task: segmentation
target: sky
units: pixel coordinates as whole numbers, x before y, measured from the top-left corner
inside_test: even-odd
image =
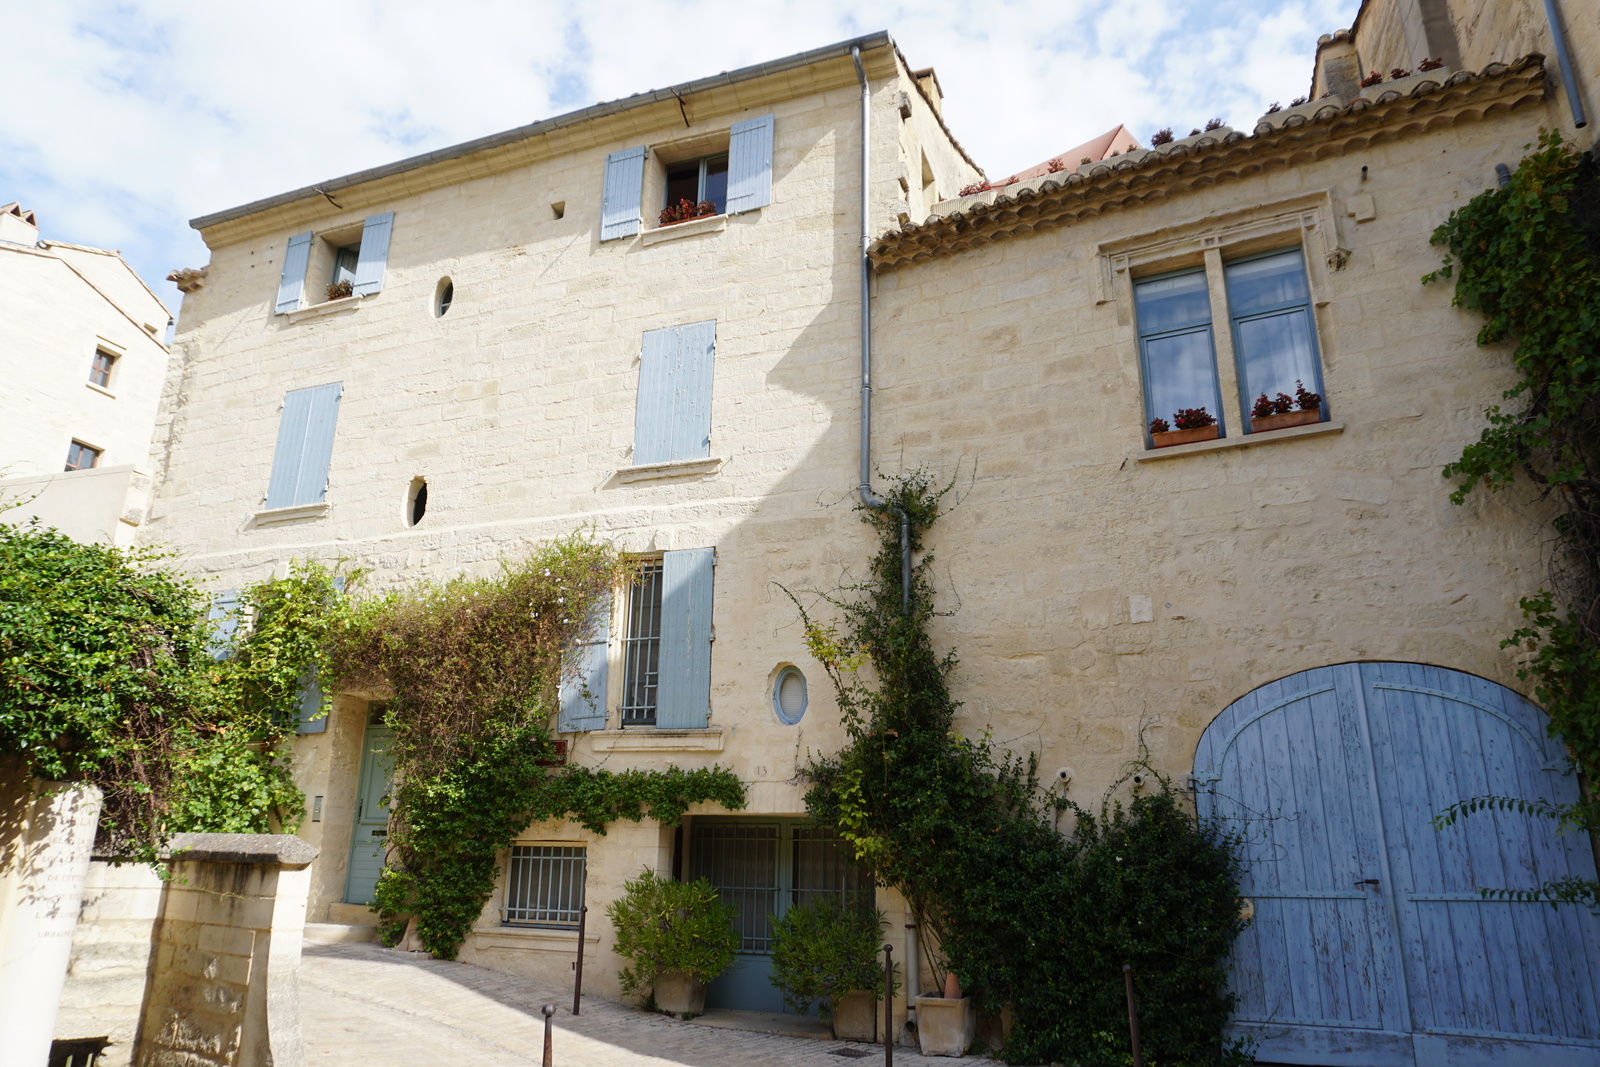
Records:
[[[70,0],[0,0],[8,47],[0,66],[0,204],[15,200],[36,211],[44,238],[117,249],[175,312],[180,296],[164,276],[175,268],[204,266],[209,255],[188,219],[629,94],[673,85],[887,28],[914,67],[934,66],[945,94],[944,116],[954,135],[992,178],[1012,174],[1124,123],[1142,140],[1163,126],[1182,134],[1215,116],[1247,131],[1268,105],[1307,93],[1317,36],[1349,25],[1360,0],[1005,0],[976,4],[931,0],[912,5],[876,0],[606,0],[581,4],[526,0],[272,0],[77,2]]]

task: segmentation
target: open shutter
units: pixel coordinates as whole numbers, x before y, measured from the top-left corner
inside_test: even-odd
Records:
[[[227,589],[214,595],[208,613],[208,622],[210,629],[207,652],[217,661],[229,656],[229,645],[239,626],[238,607],[238,589]]]
[[[265,507],[270,510],[320,502],[324,498],[342,383],[331,384],[289,391],[285,397]]]
[[[275,312],[281,314],[296,310],[301,307],[313,236],[310,231],[292,236],[289,240],[285,256]]]
[[[611,611],[611,597],[605,596],[594,609],[599,617],[598,626],[592,638],[573,651],[579,662],[580,675],[576,678],[563,680],[560,686],[558,729],[561,733],[604,729],[607,719],[607,705],[609,626]]]
[[[353,295],[360,296],[375,294],[381,290],[384,278],[394,215],[393,211],[366,217],[364,225],[353,288]]]
[[[660,666],[656,726],[662,729],[706,728],[709,721],[709,704],[713,592],[714,548],[665,552],[663,559],[663,591],[660,648]]]
[[[297,729],[300,734],[323,733],[327,728],[329,715],[323,714],[321,707],[323,694],[314,672],[313,672],[302,684]]]
[[[706,457],[710,455],[709,441],[716,321],[708,321],[646,332],[643,338],[635,427],[634,464],[640,465]]]
[[[769,114],[735,124],[731,127],[728,178],[727,214],[735,214],[765,206],[771,203],[771,184],[774,116]]]
[[[644,146],[612,153],[607,156],[604,175],[602,217],[600,240],[605,241],[634,235],[639,233],[644,166],[647,150]]]

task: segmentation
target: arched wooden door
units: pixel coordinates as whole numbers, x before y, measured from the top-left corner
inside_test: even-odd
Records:
[[[1353,663],[1303,672],[1262,687],[1231,705],[1207,728],[1196,755],[1194,780],[1200,816],[1219,818],[1244,841],[1243,895],[1254,905],[1254,919],[1234,947],[1232,983],[1239,998],[1234,1028],[1257,1039],[1260,1061],[1374,1067],[1485,1064],[1600,1067],[1600,919],[1584,908],[1484,900],[1479,887],[1530,889],[1561,875],[1596,876],[1587,834],[1555,835],[1552,821],[1509,813],[1478,813],[1437,832],[1431,818],[1458,800],[1493,794],[1570,803],[1579,793],[1561,744],[1546,735],[1547,718],[1538,708],[1505,687],[1460,672],[1406,663]]]

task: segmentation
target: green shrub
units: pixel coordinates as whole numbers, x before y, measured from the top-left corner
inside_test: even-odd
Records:
[[[844,905],[827,896],[813,902],[792,907],[775,925],[772,961],[774,985],[782,992],[786,1003],[799,1014],[809,1013],[812,1003],[819,1003],[822,1017],[829,1018],[833,999],[858,988],[870,992],[875,1002],[882,998],[883,968],[878,955],[887,921],[882,911]]]
[[[648,997],[657,978],[666,972],[681,971],[702,982],[710,982],[729,967],[740,940],[733,928],[735,910],[721,903],[716,891],[706,879],[685,883],[663,879],[647,868],[636,878],[624,883],[625,895],[609,904],[607,913],[617,931],[613,950],[630,962],[619,974],[624,994]]]

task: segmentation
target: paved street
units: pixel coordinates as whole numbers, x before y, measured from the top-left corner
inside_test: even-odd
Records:
[[[882,1047],[712,1028],[643,1012],[628,1006],[585,997],[581,1016],[571,1016],[571,989],[560,990],[481,968],[392,951],[370,944],[305,944],[301,973],[301,1008],[308,1067],[473,1065],[477,1067],[507,1067],[540,1062],[543,1027],[540,1004],[556,1003],[554,1061],[560,1067],[734,1067],[738,1065],[839,1067],[848,1063],[881,1063]],[[896,1048],[896,1067],[947,1067],[952,1061]],[[868,1051],[866,1058],[840,1056],[840,1049]]]

